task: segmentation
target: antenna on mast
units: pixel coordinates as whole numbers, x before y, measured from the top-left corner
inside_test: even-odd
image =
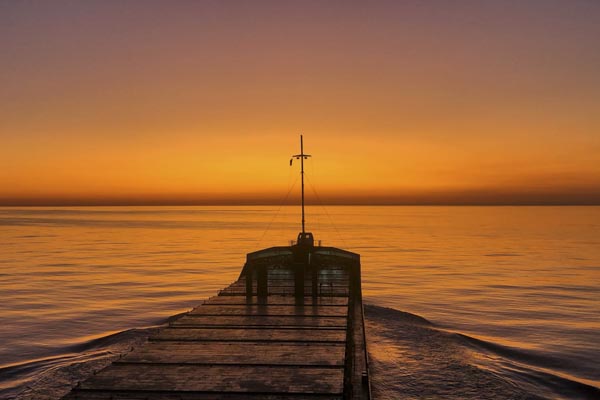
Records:
[[[312,155],[304,154],[303,149],[303,137],[304,136],[300,135],[300,147],[301,151],[300,154],[295,155],[294,154],[290,160],[290,167],[292,164],[294,159],[301,159],[301,196],[302,218],[302,235],[306,234],[305,233],[305,210],[304,187],[304,160]]]

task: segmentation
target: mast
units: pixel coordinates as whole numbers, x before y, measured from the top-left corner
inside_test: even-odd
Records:
[[[304,160],[311,156],[307,154],[304,154],[303,149],[303,135],[300,135],[300,142],[301,154],[293,155],[290,161],[290,166],[292,165],[293,159],[301,159],[301,198],[302,220],[302,234],[306,233],[305,232],[305,209],[304,186]]]
[[[302,219],[302,232],[304,235],[305,231],[305,210],[304,189],[304,163],[303,142],[303,137],[304,136],[300,135],[301,159],[301,197]]]

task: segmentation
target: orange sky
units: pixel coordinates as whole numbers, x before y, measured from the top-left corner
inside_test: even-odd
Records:
[[[600,50],[600,3],[587,1],[373,2],[369,4],[342,2],[145,2],[143,6],[125,2],[1,2],[0,8],[0,205],[49,204],[143,204],[278,203],[295,178],[287,163],[290,155],[298,151],[298,133],[304,133],[307,152],[315,157],[307,163],[307,173],[324,201],[332,203],[423,204],[501,203],[600,204]]]

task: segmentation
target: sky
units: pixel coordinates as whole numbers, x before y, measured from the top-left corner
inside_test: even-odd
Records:
[[[290,201],[297,201],[299,165],[289,166],[290,156],[299,152],[299,134],[304,134],[305,151],[313,156],[306,162],[308,202],[339,204],[600,204],[600,2],[593,0],[317,1],[5,1],[0,3],[0,205],[223,204],[278,204],[291,189]]]

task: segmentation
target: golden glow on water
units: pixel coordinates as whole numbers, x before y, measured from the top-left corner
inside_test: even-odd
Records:
[[[393,312],[382,320],[367,313],[374,356],[380,366],[391,363],[391,375],[437,371],[433,380],[463,380],[462,370],[430,369],[434,365],[471,364],[521,382],[513,368],[546,372],[599,387],[597,370],[600,302],[600,207],[341,207],[307,207],[308,227],[324,243],[361,253],[363,293],[367,303],[417,314],[435,323],[435,330],[415,327]],[[89,346],[89,340],[123,330],[156,324],[212,295],[238,277],[247,252],[274,245],[286,245],[299,232],[299,207],[219,207],[142,207],[0,208],[0,289],[2,297],[0,312],[8,322],[0,325],[0,356],[4,366],[73,353],[73,346]],[[476,339],[460,339],[446,332],[458,332]],[[0,386],[18,384],[10,380]],[[398,357],[408,359],[399,364]]]
[[[362,254],[364,295],[368,301],[408,310],[468,331],[491,335],[509,345],[541,347],[566,339],[551,330],[599,328],[593,311],[598,309],[598,299],[592,294],[600,287],[598,234],[600,215],[596,207],[568,208],[502,207],[331,207],[326,214],[323,209],[308,207],[309,226],[324,243],[350,249]],[[11,300],[3,305],[3,315],[27,318],[22,312],[41,311],[49,319],[94,312],[111,313],[111,323],[129,325],[132,315],[136,322],[153,320],[192,305],[194,301],[210,295],[236,278],[244,261],[244,253],[263,247],[285,243],[296,235],[298,209],[284,206],[265,235],[265,230],[277,210],[270,207],[228,207],[162,208],[2,209],[3,237],[2,251],[5,274],[2,287],[10,288]],[[530,324],[540,325],[551,324],[541,332],[529,329]],[[476,332],[484,318],[487,332]],[[102,334],[104,328],[91,325],[90,329]],[[534,339],[539,334],[547,335],[544,342]],[[566,325],[557,328],[557,321],[569,321]]]

